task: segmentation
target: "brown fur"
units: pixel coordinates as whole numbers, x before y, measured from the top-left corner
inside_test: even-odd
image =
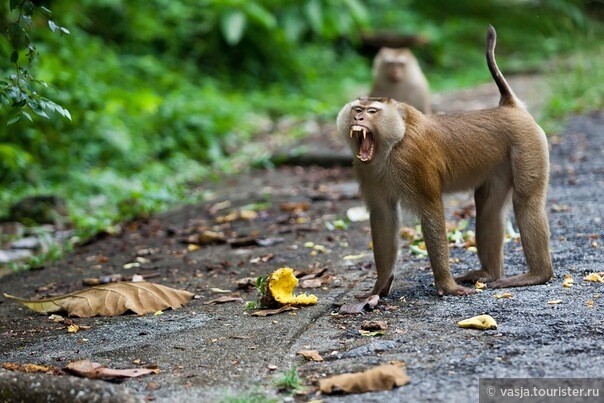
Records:
[[[373,68],[374,81],[370,94],[373,97],[385,97],[408,103],[424,113],[431,113],[429,86],[428,82],[423,73],[417,60],[411,51],[405,48],[385,48],[380,49],[374,59]]]
[[[474,189],[477,214],[476,239],[481,268],[456,279],[461,282],[487,281],[491,287],[510,287],[546,283],[553,275],[549,242],[549,230],[545,209],[545,201],[548,178],[549,158],[545,134],[513,93],[497,67],[494,60],[495,30],[490,26],[488,36],[487,62],[501,94],[500,107],[451,115],[424,115],[412,106],[387,99],[364,97],[347,104],[339,113],[337,123],[339,133],[348,141],[353,152],[360,155],[352,164],[369,212],[378,278],[371,293],[387,296],[393,279],[393,271],[398,250],[399,205],[417,214],[420,218],[437,290],[441,294],[463,295],[475,292],[456,283],[449,270],[449,255],[442,198],[442,194]],[[525,274],[503,278],[503,249],[505,216],[511,198],[529,271]],[[360,150],[362,141],[367,141],[365,151]],[[374,146],[372,155],[368,148],[372,140]],[[369,140],[362,140],[363,130]]]

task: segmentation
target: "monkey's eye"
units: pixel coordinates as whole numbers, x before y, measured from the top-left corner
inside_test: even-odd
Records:
[[[367,111],[367,113],[372,114],[374,114],[378,112],[378,109],[374,108],[369,108]]]
[[[358,107],[353,107],[353,110],[358,113],[362,112],[362,108]]]

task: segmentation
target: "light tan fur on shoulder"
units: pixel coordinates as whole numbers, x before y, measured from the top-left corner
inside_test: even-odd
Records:
[[[442,194],[473,189],[476,205],[476,238],[480,268],[457,278],[457,282],[488,282],[491,287],[512,287],[546,283],[553,276],[545,202],[548,179],[549,157],[545,134],[514,94],[495,63],[494,52],[496,34],[493,27],[489,27],[487,39],[487,64],[501,95],[500,105],[496,108],[449,115],[425,115],[412,106],[385,98],[369,97],[358,98],[342,108],[337,119],[338,132],[345,138],[356,158],[353,165],[362,195],[369,210],[376,266],[378,277],[371,294],[388,295],[393,278],[393,272],[398,250],[399,209],[401,205],[419,215],[438,294],[464,295],[475,291],[457,283],[449,271],[449,255]],[[527,273],[503,278],[503,250],[505,218],[510,199],[512,203],[528,267]]]

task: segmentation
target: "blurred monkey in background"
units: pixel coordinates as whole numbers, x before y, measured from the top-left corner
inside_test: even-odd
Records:
[[[394,48],[382,47],[373,60],[373,86],[369,96],[374,97],[382,97],[391,98],[397,101],[406,103],[411,105],[422,112],[427,114],[431,113],[429,86],[428,82],[421,69],[417,60],[411,51],[406,48]]]

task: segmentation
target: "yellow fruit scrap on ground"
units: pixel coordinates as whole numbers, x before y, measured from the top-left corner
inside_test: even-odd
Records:
[[[585,278],[582,278],[586,281],[595,282],[604,283],[604,278],[598,273],[593,272],[583,277]]]
[[[568,288],[573,287],[574,283],[574,279],[573,279],[572,275],[568,274],[565,274],[563,282],[563,287]]]
[[[481,315],[466,319],[458,322],[458,326],[462,328],[471,328],[480,330],[484,330],[497,329],[497,324],[494,318],[489,315]]]
[[[277,270],[270,275],[267,281],[267,297],[274,299],[279,305],[312,305],[316,304],[318,300],[317,296],[304,293],[298,295],[294,295],[293,292],[298,284],[298,279],[295,277],[293,268],[284,267]]]

